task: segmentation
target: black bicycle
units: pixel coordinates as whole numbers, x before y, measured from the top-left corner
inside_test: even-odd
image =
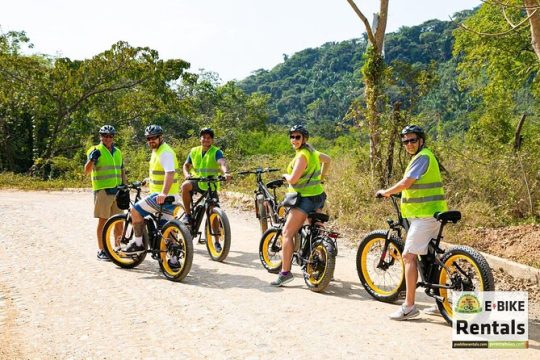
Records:
[[[130,214],[130,206],[127,213],[114,215],[106,221],[103,231],[103,242],[105,251],[113,263],[122,268],[133,268],[139,265],[145,258],[147,253],[151,253],[153,259],[158,261],[161,271],[167,279],[178,282],[183,280],[188,274],[191,268],[193,259],[193,247],[191,235],[185,225],[176,219],[168,221],[162,220],[162,212],[161,208],[156,214],[152,214],[145,217],[145,227],[143,233],[143,243],[146,251],[140,254],[127,255],[122,252],[128,243],[134,236],[134,231]],[[141,188],[143,183],[135,182],[131,184],[119,187],[119,191],[124,191],[136,190],[136,195],[134,201],[130,201],[132,205],[141,199]],[[174,202],[174,196],[167,196],[163,204],[170,204]]]
[[[276,189],[284,185],[284,180],[282,179],[273,180],[265,184],[262,179],[262,174],[278,171],[280,170],[276,168],[260,168],[260,167],[254,170],[247,170],[239,171],[237,174],[241,175],[256,174],[257,189],[254,191],[255,195],[254,201],[256,216],[259,221],[262,234],[270,227],[278,227],[280,223],[284,221],[285,209],[284,207],[279,205],[276,194]]]
[[[337,244],[338,233],[324,228],[322,224],[329,220],[329,216],[325,214],[313,212],[308,215],[309,224],[303,226],[295,237],[294,245],[293,262],[301,266],[303,273],[304,280],[309,289],[316,292],[320,292],[324,291],[332,279],[335,267],[335,260],[338,251]],[[270,273],[278,273],[282,267],[281,249],[282,251],[282,229],[285,222],[281,222],[278,227],[273,227],[264,232],[261,239],[259,247],[259,257],[262,264]]]
[[[229,220],[224,210],[220,208],[219,198],[216,187],[217,182],[226,180],[224,176],[212,177],[189,178],[190,181],[202,182],[207,184],[208,190],[202,192],[196,202],[194,199],[195,192],[192,193],[192,200],[190,205],[192,221],[189,227],[191,236],[195,239],[198,235],[198,243],[205,243],[209,254],[212,260],[217,261],[224,261],[229,253],[231,242],[231,233]],[[202,238],[202,234],[199,229],[205,217],[205,234],[206,238]],[[185,215],[181,213],[180,218]]]
[[[458,210],[435,213],[434,217],[441,223],[437,238],[430,240],[427,255],[419,256],[419,270],[421,278],[416,287],[424,287],[427,295],[435,299],[440,312],[447,322],[451,324],[453,315],[452,304],[452,292],[473,291],[494,291],[494,281],[492,272],[486,260],[480,253],[468,246],[455,246],[445,250],[440,247],[444,225],[448,223],[457,223],[461,218],[461,214]],[[394,302],[399,296],[400,292],[405,291],[405,273],[402,255],[404,244],[403,232],[408,230],[408,221],[402,217],[398,201],[399,196],[392,195],[391,198],[393,206],[398,216],[398,221],[387,219],[390,230],[377,230],[367,234],[359,244],[356,261],[358,275],[362,284],[368,293],[377,300],[385,302]]]

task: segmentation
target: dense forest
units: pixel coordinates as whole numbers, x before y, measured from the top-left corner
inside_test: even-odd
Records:
[[[316,49],[306,49],[284,58],[284,62],[269,70],[259,69],[238,84],[248,94],[256,92],[270,95],[269,105],[270,111],[269,122],[279,124],[307,123],[322,130],[321,135],[339,136],[342,129],[334,130],[333,125],[347,123],[347,114],[352,102],[363,94],[363,84],[360,70],[364,62],[367,40],[365,36],[362,38],[339,42],[327,43]],[[389,64],[391,71],[388,81],[388,91],[389,103],[400,102],[402,110],[411,109],[417,113],[438,110],[441,118],[445,124],[456,121],[461,123],[460,130],[464,129],[468,121],[464,113],[470,111],[475,104],[468,91],[459,90],[455,75],[457,63],[451,52],[454,41],[453,31],[457,28],[456,22],[435,20],[431,20],[417,26],[403,27],[397,32],[387,34],[385,41],[385,61]],[[460,21],[470,15],[472,11],[464,11],[454,15],[456,21]],[[429,94],[421,92],[429,86]],[[451,107],[439,105],[452,102]]]
[[[328,181],[332,213],[340,221],[354,227],[366,227],[387,214],[373,207],[373,192],[381,184],[370,172],[368,130],[366,126],[364,72],[369,46],[366,33],[356,39],[328,43],[285,56],[282,63],[269,70],[260,69],[240,82],[219,83],[219,74],[208,72],[192,73],[188,59],[162,60],[156,50],[119,41],[108,50],[85,60],[28,54],[32,44],[24,31],[0,33],[0,174],[29,174],[37,178],[88,181],[81,173],[86,149],[98,140],[97,129],[106,122],[120,130],[116,142],[124,152],[132,178],[141,178],[146,174],[149,152],[144,145],[143,128],[152,122],[165,127],[166,137],[182,158],[199,141],[194,135],[203,125],[216,128],[218,145],[222,147],[235,168],[268,165],[285,167],[291,151],[285,128],[296,123],[308,124],[312,135],[311,142],[334,157],[333,173]],[[471,224],[494,225],[537,220],[540,215],[540,150],[538,73],[540,61],[534,52],[526,14],[519,1],[511,1],[516,4],[503,13],[499,8],[488,4],[455,14],[452,21],[432,20],[386,34],[384,47],[383,92],[377,100],[385,175],[383,182],[387,184],[400,178],[407,161],[395,129],[412,122],[423,125],[429,134],[428,145],[435,151],[445,168],[445,184],[451,205],[469,213]],[[508,22],[521,25],[508,32]],[[251,183],[239,181],[247,189]]]

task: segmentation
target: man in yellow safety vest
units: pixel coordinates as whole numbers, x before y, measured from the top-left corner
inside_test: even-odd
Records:
[[[149,175],[150,181],[149,186],[150,194],[136,203],[130,211],[134,230],[134,237],[121,252],[127,255],[139,254],[145,251],[143,244],[144,217],[151,213],[153,214],[159,211],[166,197],[171,195],[175,197],[175,202],[179,202],[179,173],[178,163],[175,151],[163,140],[163,129],[158,125],[149,125],[145,130],[145,134],[148,145],[153,150],[149,164]],[[165,204],[162,209],[163,213],[162,218],[165,221],[172,220],[174,211],[176,205],[172,204]]]
[[[103,125],[99,131],[101,142],[87,150],[87,161],[84,167],[84,171],[86,175],[91,174],[92,186],[94,194],[94,217],[98,219],[97,232],[97,238],[98,248],[97,259],[107,261],[110,260],[103,249],[102,231],[106,221],[110,216],[123,212],[118,207],[116,203],[116,198],[117,186],[128,182],[124,170],[122,154],[119,148],[113,145],[113,141],[116,131],[114,127],[110,125]]]
[[[415,125],[408,125],[401,131],[401,141],[407,152],[412,158],[407,167],[403,179],[390,188],[377,191],[377,195],[388,197],[393,194],[402,192],[401,205],[401,210],[403,217],[408,219],[410,223],[403,252],[403,258],[405,266],[406,298],[399,310],[389,315],[392,320],[407,320],[418,316],[419,312],[415,305],[415,299],[416,283],[418,278],[417,261],[418,255],[426,255],[429,241],[437,236],[440,225],[433,215],[437,212],[447,211],[447,204],[445,200],[440,171],[438,161],[430,150],[425,147],[425,134],[422,128]]]

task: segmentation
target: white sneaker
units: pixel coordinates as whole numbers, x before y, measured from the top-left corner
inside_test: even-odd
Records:
[[[416,317],[419,315],[419,311],[414,304],[411,308],[408,308],[403,304],[398,310],[393,313],[389,315],[389,318],[393,320],[398,320],[398,321],[411,319]]]
[[[433,305],[423,310],[423,314],[424,313],[428,315],[439,316],[441,316],[441,314],[437,305]]]

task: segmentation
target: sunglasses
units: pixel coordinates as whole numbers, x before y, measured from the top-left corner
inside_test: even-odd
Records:
[[[146,137],[147,142],[148,141],[152,141],[158,139],[159,136],[148,136],[150,137]]]
[[[104,138],[113,138],[114,136],[115,135],[107,134],[101,134],[101,137]]]
[[[299,140],[302,138],[302,135],[292,135],[291,134],[290,139]]]
[[[418,138],[415,138],[411,139],[403,140],[401,141],[403,145],[406,145],[410,143],[411,144],[416,144],[418,142]]]

